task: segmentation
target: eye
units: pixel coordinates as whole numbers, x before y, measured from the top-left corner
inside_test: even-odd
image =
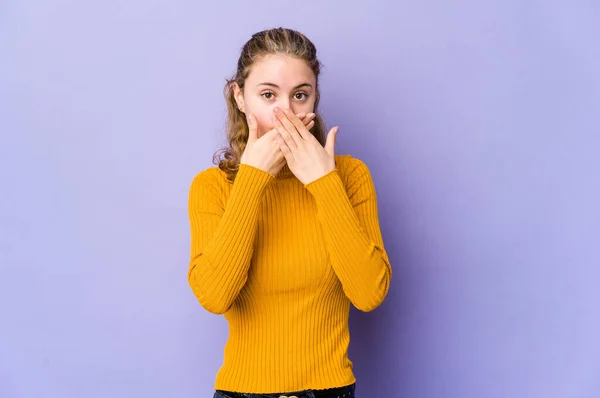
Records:
[[[309,95],[303,92],[299,92],[295,94],[295,98],[298,100],[303,100],[307,99],[308,96]],[[300,98],[298,97],[299,95],[301,96]]]
[[[274,94],[273,92],[265,92],[261,94],[262,97],[268,100],[269,100],[273,98]]]

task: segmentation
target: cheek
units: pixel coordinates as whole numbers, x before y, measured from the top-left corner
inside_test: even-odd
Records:
[[[246,98],[246,110],[253,114],[256,118],[258,123],[258,135],[260,136],[273,128],[273,123],[271,120],[272,111],[272,107],[264,103],[261,103],[260,99],[252,98]]]
[[[259,130],[259,135],[262,135],[273,128],[274,126],[272,121],[271,120],[271,113],[268,111],[264,111],[259,114],[255,114],[257,118]]]

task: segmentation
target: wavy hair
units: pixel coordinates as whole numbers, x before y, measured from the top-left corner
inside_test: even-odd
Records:
[[[243,46],[238,61],[236,74],[225,82],[224,93],[228,111],[226,127],[226,136],[227,146],[221,148],[213,155],[213,163],[226,173],[229,181],[233,182],[238,171],[240,160],[246,146],[249,135],[249,131],[245,114],[238,109],[235,99],[233,87],[234,81],[242,91],[253,64],[267,55],[284,54],[304,60],[314,73],[316,80],[316,85],[315,89],[316,97],[313,113],[315,113],[314,124],[310,131],[321,144],[325,145],[325,137],[324,123],[318,111],[318,105],[320,97],[318,80],[322,66],[317,57],[317,50],[313,43],[305,36],[297,31],[280,27],[255,33]]]

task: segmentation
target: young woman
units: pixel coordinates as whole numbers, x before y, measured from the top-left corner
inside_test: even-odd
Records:
[[[192,182],[189,195],[189,215],[191,227],[191,257],[188,279],[193,292],[201,305],[211,313],[224,315],[229,324],[229,335],[224,351],[224,361],[216,377],[214,398],[244,397],[353,398],[356,381],[348,355],[350,337],[348,326],[350,304],[363,311],[371,311],[380,305],[388,293],[392,271],[380,232],[375,188],[368,168],[362,161],[349,155],[334,155],[336,128],[331,129],[326,138],[322,120],[318,114],[320,65],[313,42],[297,31],[279,28],[257,33],[243,46],[235,75],[225,86],[229,118],[227,132],[228,146],[217,166],[201,171]]]

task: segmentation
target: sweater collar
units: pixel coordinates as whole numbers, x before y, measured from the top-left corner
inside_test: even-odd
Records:
[[[288,166],[287,161],[282,168],[280,170],[276,176],[276,179],[285,179],[294,178],[295,176]]]

